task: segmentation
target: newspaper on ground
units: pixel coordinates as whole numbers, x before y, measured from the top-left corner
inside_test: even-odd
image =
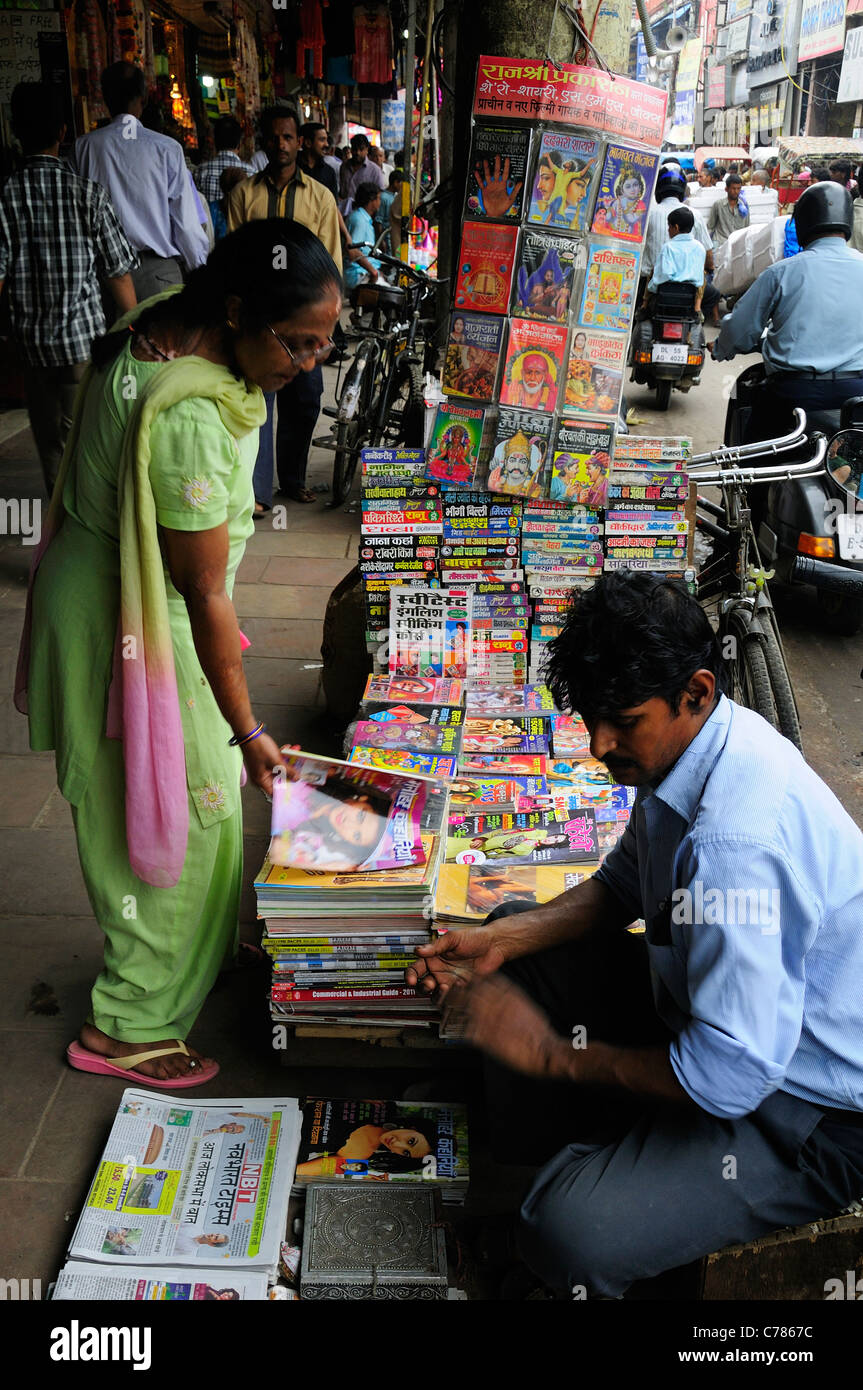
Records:
[[[195,1268],[205,1272],[260,1271],[274,1277],[285,1229],[289,1195],[296,1164],[302,1116],[296,1098],[187,1100],[137,1089],[125,1090],[69,1249],[69,1259],[117,1265]]]
[[[116,1269],[73,1259],[60,1271],[51,1301],[266,1301],[268,1276],[263,1272],[208,1270],[193,1273],[180,1266],[151,1267],[139,1266]]]

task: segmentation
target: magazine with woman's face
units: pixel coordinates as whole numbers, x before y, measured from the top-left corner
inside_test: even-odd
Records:
[[[274,782],[269,860],[275,865],[330,872],[366,871],[402,868],[425,861],[420,829],[429,785],[420,778],[380,771],[301,753],[285,753],[286,772]]]

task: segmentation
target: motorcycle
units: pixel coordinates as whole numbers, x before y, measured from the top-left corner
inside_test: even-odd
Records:
[[[818,475],[753,486],[749,491],[753,525],[763,563],[773,566],[778,578],[788,583],[803,582],[815,587],[826,630],[844,636],[854,636],[863,622],[863,397],[853,397],[837,409],[807,411],[799,456],[804,458],[811,450],[806,442],[819,432],[830,437],[825,470]],[[754,397],[767,379],[762,363],[755,363],[738,377],[726,410],[725,445],[738,446],[745,440]]]
[[[705,354],[704,334],[694,307],[697,290],[693,284],[666,282],[658,286],[653,306],[634,326],[631,361],[633,381],[657,390],[657,409],[666,410],[669,406],[672,388],[687,392],[699,382]]]

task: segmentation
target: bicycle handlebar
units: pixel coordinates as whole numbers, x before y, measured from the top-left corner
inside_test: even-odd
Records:
[[[688,469],[689,476],[701,484],[716,484],[731,483],[748,484],[784,481],[799,477],[818,476],[824,472],[822,465],[827,454],[828,440],[823,434],[814,434],[809,441],[815,445],[815,451],[812,457],[799,463],[743,469],[733,463],[728,467],[710,468],[703,464],[694,469]]]
[[[424,282],[434,285],[445,283],[444,281],[434,279],[418,268],[410,265],[399,258],[377,251],[374,257],[383,263],[395,267],[411,276],[420,283]]]

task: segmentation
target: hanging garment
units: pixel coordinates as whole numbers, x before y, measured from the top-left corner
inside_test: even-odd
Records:
[[[328,6],[328,0],[301,0],[300,19],[300,37],[297,44],[296,70],[299,75],[323,79],[323,65],[324,32],[322,18],[322,6]],[[309,71],[305,65],[309,54]]]
[[[359,83],[387,84],[391,79],[393,70],[393,31],[388,7],[380,4],[354,6],[355,51],[354,64],[354,78]]]

